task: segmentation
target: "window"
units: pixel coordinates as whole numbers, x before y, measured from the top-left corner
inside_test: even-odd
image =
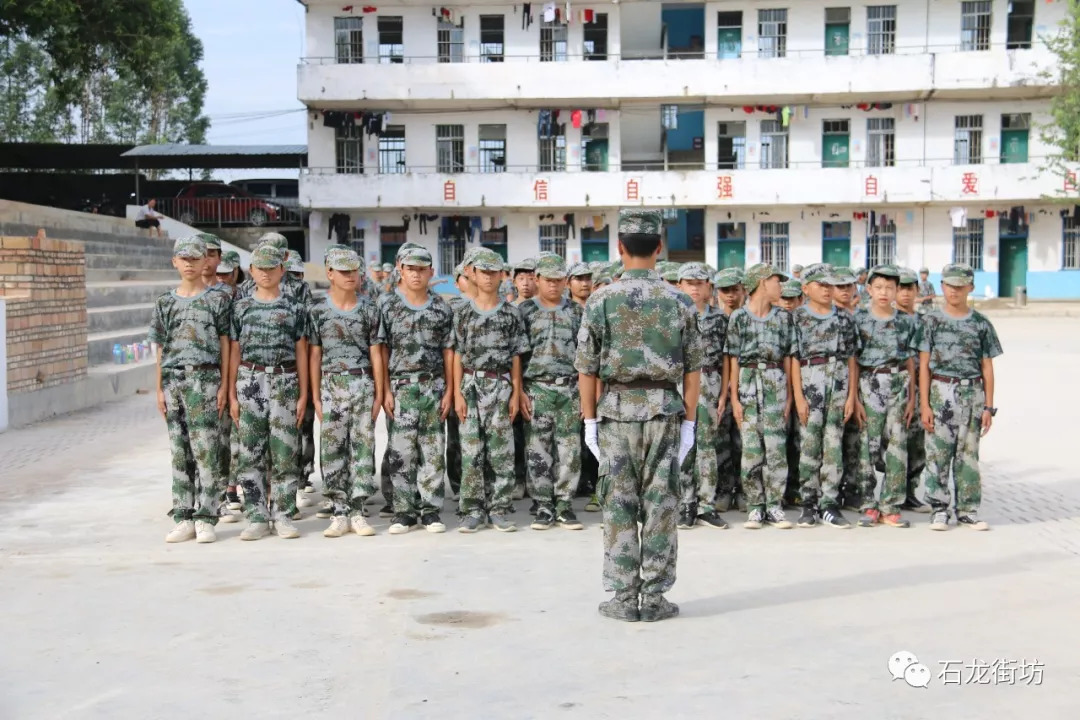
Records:
[[[849,157],[850,120],[824,120],[823,125],[823,146],[822,153],[823,167],[830,168],[848,167]]]
[[[674,130],[678,128],[679,106],[672,104],[662,104],[660,108],[661,114],[661,128],[668,130]]]
[[[896,226],[894,220],[889,220],[884,224],[870,228],[867,237],[867,243],[866,254],[868,267],[873,267],[880,264],[892,264],[896,262]]]
[[[761,124],[761,168],[788,168],[788,128],[782,126],[778,120],[763,120]]]
[[[566,255],[566,244],[569,227],[565,224],[558,225],[543,225],[539,226],[539,250],[542,252],[553,252],[564,258]]]
[[[785,222],[781,223],[766,222],[760,224],[760,234],[761,262],[769,264],[786,273],[788,266],[789,232],[789,223]]]
[[[742,25],[742,11],[729,11],[727,12],[718,12],[717,18],[718,36],[718,59],[732,59],[741,57]]]
[[[966,263],[976,270],[983,270],[983,235],[984,219],[967,219],[965,228],[953,228],[953,263]]]
[[[336,129],[336,167],[338,173],[363,174],[363,130],[361,125],[355,125]]]
[[[437,44],[438,48],[438,63],[459,63],[464,62],[464,56],[463,19],[456,25],[444,19],[440,18],[438,22]]]
[[[895,54],[896,26],[896,5],[867,7],[868,27],[868,41],[867,52],[872,55]]]
[[[982,115],[971,115],[969,116],[959,116],[955,117],[954,152],[954,164],[960,165],[969,164],[982,164]]]
[[[961,51],[981,51],[990,49],[990,35],[992,14],[991,5],[991,0],[977,0],[961,2],[962,21],[961,38]]]
[[[823,233],[823,239],[828,240],[836,239],[849,240],[851,236],[851,221],[828,221],[822,223]]]
[[[555,129],[559,134],[555,136],[538,138],[539,148],[539,170],[543,172],[566,171],[566,139],[560,127]]]
[[[555,22],[542,22],[540,29],[540,61],[566,61],[568,49],[567,34],[567,26],[561,23]]]
[[[586,171],[608,171],[609,133],[609,123],[590,123],[583,128],[582,135],[582,151],[581,156],[583,160],[582,169]]]
[[[404,63],[403,32],[403,18],[399,17],[380,17],[377,19],[379,63]]]
[[[718,169],[741,169],[745,168],[746,150],[746,127],[745,122],[718,123]]]
[[[760,57],[766,57],[777,58],[786,56],[787,10],[783,9],[758,10],[758,48]]]
[[[454,235],[439,238],[439,273],[442,275],[453,275],[454,269],[463,259],[466,247],[466,243],[465,238]]]
[[[849,54],[850,12],[850,8],[825,8],[825,56],[845,56]]]
[[[480,15],[480,54],[482,62],[503,62],[504,56],[504,15]]]
[[[462,125],[436,125],[436,133],[437,171],[441,173],[459,173],[464,171],[464,131]]]
[[[479,125],[479,170],[484,173],[505,172],[506,168],[506,125]]]
[[[1007,164],[1024,163],[1028,162],[1028,150],[1030,119],[1030,114],[1026,113],[1002,115],[1001,120],[1000,163]]]
[[[347,64],[356,64],[363,63],[363,35],[362,31],[363,17],[336,17],[334,21],[336,59],[338,63]]]
[[[1007,27],[1007,49],[1030,49],[1032,45],[1032,36],[1034,13],[1034,0],[1011,0],[1008,4]]]
[[[869,118],[867,122],[867,150],[866,163],[868,167],[895,167],[895,131],[893,118]]]
[[[379,172],[383,174],[395,174],[407,172],[406,163],[405,126],[388,126],[378,141]]]
[[[1080,222],[1071,214],[1063,217],[1063,269],[1080,269]]]
[[[584,24],[584,55],[586,60],[607,60],[608,15],[604,13],[595,13],[593,22]]]

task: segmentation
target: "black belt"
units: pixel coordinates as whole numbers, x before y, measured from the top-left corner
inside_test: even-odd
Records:
[[[623,383],[617,382],[609,382],[605,384],[604,389],[616,392],[639,389],[659,389],[677,391],[677,386],[674,382],[659,380],[636,380]]]
[[[970,386],[976,384],[982,384],[983,378],[980,376],[969,378],[959,378],[935,374],[931,374],[931,378],[936,381],[964,386]]]
[[[409,382],[427,382],[439,379],[443,379],[443,375],[437,375],[433,373],[423,372],[417,372],[419,373],[403,374],[395,376],[390,379],[391,383],[398,384]]]
[[[703,373],[715,372],[719,372],[722,370],[718,367],[714,366],[704,366],[699,370]]]
[[[740,364],[741,369],[756,369],[760,370],[775,369],[782,369],[782,363],[770,362],[756,362],[754,363]]]
[[[862,371],[871,374],[896,374],[907,371],[906,366],[895,363],[890,363],[885,365],[880,366],[863,368]]]
[[[356,369],[329,372],[326,374],[329,374],[359,376],[373,376],[373,371],[369,368],[356,368]]]
[[[483,370],[463,369],[463,374],[468,375],[472,375],[483,378],[492,379],[499,379],[510,380],[509,373],[497,373]]]
[[[574,375],[551,379],[544,379],[534,378],[525,380],[528,383],[532,383],[561,386],[567,386],[578,382],[578,376]]]
[[[290,374],[296,372],[296,365],[280,366],[264,366],[244,361],[239,362],[239,366],[256,371],[271,374]]]
[[[166,371],[183,372],[206,371],[214,370],[215,371],[219,371],[221,367],[217,364],[199,364],[197,365],[187,365],[176,367],[167,367],[162,369]]]
[[[799,362],[800,366],[804,367],[809,366],[816,366],[830,363],[838,359],[834,356],[814,356],[802,359]]]

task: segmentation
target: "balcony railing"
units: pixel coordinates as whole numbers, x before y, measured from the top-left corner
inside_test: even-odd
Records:
[[[280,200],[265,200],[257,198],[200,198],[164,197],[155,199],[157,212],[194,227],[230,227],[297,226],[301,225],[304,212],[299,203],[299,198],[284,198]]]

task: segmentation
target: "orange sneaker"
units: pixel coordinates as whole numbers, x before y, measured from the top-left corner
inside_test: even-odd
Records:
[[[903,519],[899,513],[889,514],[881,516],[881,522],[892,527],[904,528],[908,528],[910,525],[909,521]]]
[[[858,527],[873,527],[881,521],[881,513],[876,509],[870,509],[866,511],[858,521]]]

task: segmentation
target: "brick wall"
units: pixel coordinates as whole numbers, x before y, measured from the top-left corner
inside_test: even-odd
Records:
[[[48,238],[42,230],[36,237],[0,237],[0,293],[7,299],[7,388],[10,395],[54,387],[83,379],[87,370],[87,331],[85,257],[82,243]]]

